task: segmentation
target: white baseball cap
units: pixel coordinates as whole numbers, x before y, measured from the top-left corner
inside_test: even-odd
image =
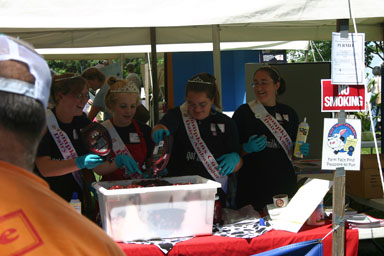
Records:
[[[51,82],[51,75],[50,70],[45,60],[35,51],[22,42],[21,42],[5,35],[0,35],[0,61],[15,60],[26,64],[29,68],[30,73],[35,77],[35,84],[31,84],[24,81],[2,77],[0,77],[0,91],[3,91],[27,96],[35,99],[41,102],[46,109],[49,98]]]

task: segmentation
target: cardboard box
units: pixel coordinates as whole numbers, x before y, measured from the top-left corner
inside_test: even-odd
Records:
[[[363,198],[368,199],[379,198],[383,198],[383,190],[381,178],[378,167],[376,154],[371,154],[367,155],[361,155],[361,167],[360,171],[346,171],[346,193]],[[383,168],[384,159],[383,155],[381,155],[381,164]]]
[[[103,229],[116,241],[128,241],[191,236],[206,235],[212,234],[213,219],[215,196],[218,187],[222,187],[220,183],[197,176],[182,176],[178,177],[162,178],[173,184],[190,182],[193,184],[187,185],[178,185],[123,189],[109,190],[112,185],[129,185],[134,182],[140,180],[127,180],[98,182],[91,184],[97,192]]]

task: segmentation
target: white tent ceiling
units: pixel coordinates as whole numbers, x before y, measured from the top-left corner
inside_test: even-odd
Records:
[[[52,0],[48,1],[34,0],[0,0],[0,32],[19,37],[31,43],[38,48],[94,47],[150,44],[150,27],[156,27],[156,44],[193,43],[212,42],[212,25],[220,24],[220,42],[267,41],[321,40],[331,40],[331,31],[336,31],[336,19],[350,19],[349,2],[350,2],[352,17],[356,17],[357,31],[366,33],[366,40],[383,40],[384,9],[383,0],[270,0],[266,1],[246,0],[229,1],[225,0],[143,0],[139,1],[125,0],[111,0],[107,1],[93,0]],[[352,20],[350,20],[350,31],[353,31]]]
[[[131,58],[144,58],[146,53],[151,53],[151,45],[136,45],[134,46],[122,46],[100,47],[74,48],[52,48],[38,49],[36,50],[48,60],[67,59],[79,59],[83,60],[88,59],[108,59]],[[221,51],[230,50],[255,50],[259,49],[268,50],[281,50],[285,49],[298,50],[307,50],[309,42],[307,41],[293,41],[289,42],[283,41],[271,41],[267,42],[236,42],[232,43],[226,42],[220,43],[220,47]],[[192,43],[188,44],[168,44],[158,45],[157,49],[158,57],[163,56],[163,53],[170,52],[178,52],[213,51],[213,47],[212,43]]]

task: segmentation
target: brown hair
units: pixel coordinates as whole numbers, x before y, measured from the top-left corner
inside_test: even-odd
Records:
[[[58,75],[53,75],[52,78],[52,82],[50,98],[50,103],[54,105],[58,103],[56,98],[58,94],[59,93],[63,93],[61,94],[66,95],[70,93],[72,94],[76,94],[81,93],[81,92],[87,84],[86,79],[85,81],[82,77],[72,73],[64,73],[66,74]]]
[[[109,76],[106,82],[109,86],[109,88],[106,93],[105,95],[104,102],[106,107],[110,110],[112,106],[116,103],[116,97],[118,94],[125,93],[129,93],[134,94],[138,97],[137,98],[136,106],[140,105],[140,99],[138,90],[136,86],[133,82],[122,79],[120,79],[114,76]]]
[[[186,87],[186,97],[188,93],[188,92],[192,91],[193,92],[205,92],[208,98],[212,100],[213,98],[214,100],[214,105],[219,108],[220,108],[220,98],[218,89],[216,84],[216,80],[214,76],[213,76],[208,73],[203,72],[192,77],[188,80]]]
[[[271,66],[262,66],[254,72],[253,77],[255,76],[257,72],[262,71],[263,71],[267,72],[275,84],[280,81],[280,85],[277,91],[278,96],[279,95],[281,95],[285,92],[286,88],[286,84],[285,80],[281,77],[280,73],[275,67]]]
[[[84,72],[80,75],[85,79],[89,80],[93,80],[95,79],[99,80],[99,81],[104,83],[106,79],[105,75],[98,69],[94,67],[92,67],[82,71]]]

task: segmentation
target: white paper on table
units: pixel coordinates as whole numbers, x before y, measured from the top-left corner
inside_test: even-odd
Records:
[[[278,218],[280,219],[272,221],[273,228],[277,230],[284,230],[297,233],[314,211],[321,202],[326,194],[332,186],[333,182],[331,181],[319,179],[308,179],[308,181],[301,187],[290,201],[288,205],[282,210]]]

